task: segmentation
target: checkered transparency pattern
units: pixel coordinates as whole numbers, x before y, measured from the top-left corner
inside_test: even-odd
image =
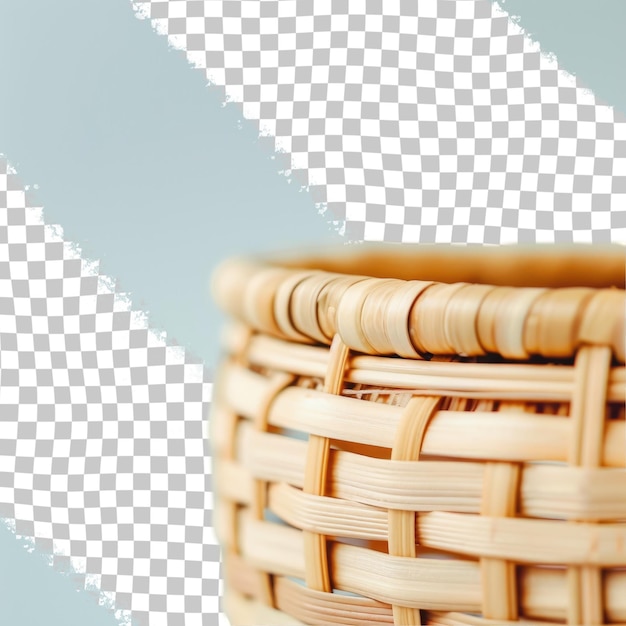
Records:
[[[319,206],[326,205],[338,220],[345,220],[345,234],[349,239],[440,243],[587,242],[626,242],[626,121],[610,108],[601,104],[539,49],[501,9],[487,0],[435,0],[419,3],[414,0],[186,0],[132,1],[138,16],[146,18],[216,84],[224,88],[226,99],[242,104],[244,117],[258,122],[261,133],[290,163],[287,173],[309,188]]]
[[[40,210],[30,206],[29,194],[8,167],[6,160],[0,157],[0,417],[3,423],[0,444],[0,516],[8,518],[18,535],[34,538],[35,548],[53,555],[51,563],[64,569],[73,568],[84,587],[99,594],[101,603],[114,606],[122,623],[156,626],[218,624],[219,551],[212,531],[211,464],[206,448],[205,420],[212,387],[202,364],[149,329],[144,319],[98,270],[98,266],[81,259],[76,249],[62,239],[58,229],[43,224]]]

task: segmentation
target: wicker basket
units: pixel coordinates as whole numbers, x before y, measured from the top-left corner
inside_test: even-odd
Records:
[[[225,353],[215,386],[211,414],[211,439],[215,471],[215,526],[223,548],[226,614],[236,625],[323,624],[585,624],[626,623],[626,444],[624,343],[626,258],[622,246],[448,247],[363,244],[303,258],[237,259],[221,265],[213,278],[214,298],[233,319],[223,338]]]

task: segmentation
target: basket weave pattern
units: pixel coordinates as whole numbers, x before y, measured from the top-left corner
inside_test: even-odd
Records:
[[[547,259],[548,285],[539,272],[528,272],[523,281],[533,286],[509,286],[491,271],[482,282],[463,280],[481,265],[470,257],[460,280],[407,280],[392,259],[386,265],[402,278],[373,277],[367,272],[349,275],[312,261],[302,267],[239,260],[220,267],[213,287],[218,302],[235,320],[224,333],[225,355],[215,387],[211,418],[211,441],[215,466],[216,528],[223,547],[227,613],[234,624],[475,624],[533,623],[605,624],[626,623],[626,449],[623,257],[616,253],[597,263],[595,278],[582,287],[571,276],[572,258]],[[436,258],[416,255],[426,274]]]

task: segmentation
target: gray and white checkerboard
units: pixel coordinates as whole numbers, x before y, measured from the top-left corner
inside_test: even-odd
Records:
[[[351,240],[481,243],[588,241],[626,241],[626,121],[596,99],[540,50],[499,7],[488,0],[354,0],[133,0],[138,16],[150,19],[158,32],[166,34],[172,46],[185,50],[189,61],[225,90],[226,99],[242,104],[244,117],[258,122],[260,131],[292,162],[287,173],[309,188],[315,199],[345,223],[345,234]]]
[[[121,623],[160,625],[218,624],[219,554],[212,528],[211,468],[205,440],[205,419],[212,388],[203,365],[147,327],[144,315],[132,309],[125,295],[116,293],[110,280],[98,273],[98,265],[81,259],[79,250],[63,241],[60,230],[43,224],[41,210],[30,206],[29,194],[8,167],[6,159],[0,158],[0,413],[3,421],[0,445],[0,516],[10,519],[16,534],[33,538],[36,548],[53,555],[52,564],[73,567],[84,587],[97,593],[102,604],[113,606]]]

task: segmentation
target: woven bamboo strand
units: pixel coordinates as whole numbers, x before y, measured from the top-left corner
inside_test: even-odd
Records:
[[[358,323],[364,334],[365,342],[372,347],[371,352],[375,354],[397,354],[389,334],[390,329],[403,328],[408,329],[408,320],[404,315],[404,309],[399,307],[397,296],[401,297],[405,295],[415,298],[415,284],[393,279],[378,281],[373,285],[363,302],[360,312],[360,317],[366,320],[372,319],[371,324]],[[419,357],[411,345],[410,349],[414,359]],[[399,320],[393,316],[396,310],[402,315]],[[420,285],[418,295],[429,285]]]
[[[320,625],[337,624],[343,626],[360,626],[364,624],[394,624],[390,606],[367,598],[317,592],[284,578],[278,577],[277,582],[277,594],[281,602],[280,606],[287,612],[306,620],[307,624]]]
[[[376,353],[375,349],[367,339],[368,333],[363,324],[364,317],[363,312],[366,300],[376,294],[376,289],[394,287],[395,280],[365,279],[349,287],[345,292],[337,308],[337,332],[343,342],[352,349],[364,353]]]
[[[281,608],[306,620],[307,624],[321,625],[336,624],[344,625],[379,624],[392,624],[393,620],[389,606],[363,598],[356,598],[326,594],[318,594],[285,578],[277,577],[277,595],[280,599]],[[509,621],[486,619],[481,617],[453,612],[444,612],[428,611],[426,624],[444,626],[507,626],[513,624],[523,624],[527,626],[545,626],[546,622],[527,619],[513,622]],[[625,626],[620,622],[613,622],[618,626]]]
[[[491,285],[465,284],[462,288],[453,293],[443,313],[443,324],[446,340],[452,351],[464,356],[482,356],[486,353],[479,340],[475,322],[480,308],[485,297],[494,289]]]
[[[283,280],[276,290],[274,301],[274,319],[278,327],[284,336],[289,339],[306,343],[312,341],[312,339],[303,334],[294,326],[291,314],[291,300],[292,294],[295,288],[311,276],[311,272],[302,271],[293,273]]]
[[[444,318],[445,312],[454,295],[466,287],[465,283],[444,284],[438,283],[425,290],[412,306],[409,313],[409,331],[414,346],[420,353],[443,354],[449,354],[454,352],[455,348],[449,343],[445,327],[441,322]]]
[[[380,316],[380,327],[383,340],[376,350],[381,354],[396,354],[401,357],[413,359],[420,359],[421,355],[415,348],[411,340],[408,315],[412,305],[426,289],[433,284],[427,281],[395,281],[393,292],[389,294],[384,303],[385,307]]]
[[[257,600],[248,598],[234,590],[230,590],[225,594],[224,601],[224,606],[232,624],[236,626],[258,626],[261,624],[270,624],[273,626],[306,626],[306,624],[296,619],[288,614],[274,609]]]
[[[289,303],[291,320],[295,328],[304,335],[320,343],[324,343],[328,340],[320,327],[317,312],[317,304],[326,288],[339,278],[336,274],[325,272],[320,272],[313,274],[299,283],[294,289]]]
[[[315,590],[330,592],[332,588],[328,564],[326,537],[313,528],[304,530],[303,537],[307,568],[305,574],[305,580],[308,587]],[[311,435],[307,451],[307,459],[305,473],[304,492],[319,495],[323,493],[324,484],[330,446],[327,438]],[[314,478],[307,480],[308,476],[314,476]],[[319,480],[314,481],[319,476]]]
[[[255,274],[250,280],[243,294],[241,315],[246,321],[250,328],[263,328],[276,335],[281,334],[281,330],[275,321],[274,312],[274,301],[278,288],[284,281],[288,274],[284,268],[269,267]]]
[[[254,427],[257,432],[266,432],[268,428],[268,417],[272,404],[280,392],[288,387],[293,380],[293,375],[285,373],[277,373],[272,379],[269,386],[264,389],[264,396],[261,400],[259,410],[255,413]],[[263,512],[265,508],[266,500],[265,494],[267,487],[267,482],[261,479],[257,481],[255,504],[252,508],[257,519],[263,519]]]
[[[539,365],[522,364],[454,363],[415,361],[403,361],[391,358],[355,355],[351,360],[351,367],[346,373],[346,382],[385,387],[392,387],[392,391],[428,389],[448,393],[455,390],[471,395],[483,393],[492,398],[510,399],[564,402],[570,400],[574,391],[574,367],[567,365],[553,365],[549,368]],[[258,336],[252,339],[248,356],[250,362],[261,367],[293,372],[299,375],[323,378],[327,365],[327,349],[314,346],[296,345],[265,336]],[[609,402],[625,402],[626,371],[624,367],[614,367],[611,371],[607,396]],[[225,346],[229,348],[238,344],[239,328],[231,328],[225,339]]]
[[[536,301],[547,290],[536,288],[517,288],[515,292],[499,304],[493,332],[497,352],[507,359],[527,359],[530,355],[524,344],[525,327],[529,316],[529,312]]]
[[[304,545],[307,567],[305,578],[307,584],[311,589],[328,592],[332,589],[328,565],[326,539],[324,535],[311,529],[304,532]],[[330,440],[326,437],[311,435],[308,442],[304,477],[303,492],[317,496],[324,496],[327,479],[327,472],[330,449]],[[342,388],[344,372],[349,355],[349,349],[337,334],[330,348],[329,366],[324,383],[324,393],[334,395],[339,394]]]
[[[277,605],[285,610],[288,606],[293,615],[309,624],[351,624],[351,616],[356,624],[393,623],[391,606],[365,597],[349,597],[312,591],[281,576],[275,576]],[[530,568],[521,570],[523,597],[530,601],[522,606],[526,615],[550,615],[552,620],[563,619],[565,614],[564,595],[564,578],[562,572]],[[491,626],[517,623],[546,626],[546,621],[529,618],[514,622],[487,619],[453,611],[427,611],[427,624],[451,624],[481,626],[486,625]],[[621,575],[609,574],[607,578],[608,618],[613,625],[623,625],[626,614],[623,598],[618,595]],[[248,575],[249,565],[244,561],[233,563],[232,570],[238,572],[231,586],[254,597],[254,590],[250,583],[255,578]]]
[[[366,277],[358,276],[338,276],[321,290],[316,304],[314,314],[319,322],[319,327],[323,334],[322,343],[330,344],[335,335],[338,334],[337,311],[344,295],[351,287],[366,279]]]
[[[545,356],[566,357],[574,353],[578,327],[580,323],[581,312],[588,306],[589,301],[594,294],[594,290],[587,288],[566,288],[558,290],[547,290],[540,294],[531,307],[525,325],[523,343],[529,353]]]
[[[334,455],[335,469],[330,487],[334,496],[388,508],[401,508],[412,505],[417,510],[440,510],[445,507],[454,512],[479,512],[479,496],[482,483],[482,471],[477,463],[438,463],[416,473],[410,464],[391,468],[376,459],[366,459],[350,453],[341,452]],[[623,472],[615,469],[603,469],[581,472],[575,468],[546,466],[525,467],[521,490],[521,514],[535,517],[566,519],[624,519],[626,507],[621,500],[615,500],[614,493],[621,493],[626,486]],[[305,446],[299,441],[282,440],[279,436],[268,435],[263,438],[243,437],[241,451],[247,454],[245,465],[246,470],[270,480],[278,481],[283,480],[295,486],[303,486]],[[378,471],[379,479],[368,489],[367,474]],[[412,483],[390,493],[385,490],[411,478]],[[446,500],[437,499],[435,492],[437,488],[446,489]],[[432,484],[432,490],[427,489],[427,484]],[[455,481],[461,481],[457,490]]]
[[[212,418],[210,422],[210,438],[213,445],[213,451],[220,461],[214,471],[216,480],[220,482],[222,469],[228,472],[228,467],[219,463],[230,463],[236,466],[236,437],[238,418],[235,412],[220,398],[222,386],[220,384],[222,369],[218,374],[216,381],[216,392],[213,399],[212,410]],[[238,505],[235,499],[222,499],[218,496],[221,505],[216,508],[214,516],[214,528],[222,548],[223,557],[228,554],[236,556],[240,553],[238,519]],[[228,556],[224,560],[223,576],[229,577],[228,566]],[[244,485],[248,483],[250,476],[245,474],[238,476]],[[247,498],[252,499],[251,490]]]
[[[576,362],[576,373],[575,394],[572,400],[571,415],[573,433],[569,457],[570,463],[595,468],[600,466],[602,461],[602,441],[605,429],[606,411],[606,392],[611,360],[611,353],[608,347],[588,347],[579,349]]]
[[[566,460],[569,423],[566,419],[554,418],[548,421],[538,416],[514,413],[500,416],[491,412],[473,412],[470,417],[464,412],[455,413],[439,411],[424,441],[425,452],[439,455],[452,448],[457,455],[507,460],[527,460],[547,458],[557,461]],[[279,395],[268,418],[272,425],[300,430],[334,439],[351,440],[391,448],[393,444],[393,433],[399,422],[401,408],[371,403],[366,404],[355,398],[338,396],[330,398],[327,394],[291,387]],[[263,396],[265,383],[263,377],[233,366],[224,372],[224,393],[240,415],[254,417],[258,408],[258,398]],[[624,430],[622,421],[608,425],[604,445],[604,464],[624,467],[626,455],[623,444]],[[465,431],[469,432],[479,426],[481,435],[472,439],[451,439]],[[483,440],[484,452],[471,455],[463,452],[463,447],[474,448]],[[525,456],[522,452],[525,443],[528,450],[535,453],[534,457]],[[498,427],[504,423],[507,425],[505,438]],[[242,387],[247,389],[245,396],[237,391]],[[432,447],[429,438],[441,442]],[[614,451],[614,462],[607,454]],[[500,451],[497,457],[490,449]],[[449,423],[444,432],[445,421]],[[512,453],[506,454],[509,447]]]
[[[329,495],[354,502],[391,509],[410,508],[417,511],[445,510],[457,513],[479,513],[485,467],[481,463],[429,462],[428,466],[416,466],[410,463],[390,464],[383,459],[367,458],[354,453],[331,451],[334,472],[330,478]],[[622,470],[603,468],[594,470],[548,465],[527,466],[523,473],[520,489],[520,514],[537,518],[591,520],[598,518],[615,521],[626,518],[626,503],[620,499],[616,501],[615,494],[626,490],[626,476]],[[292,440],[273,434],[258,435],[243,426],[239,455],[245,455],[245,471],[273,482],[285,482],[299,488],[303,486],[306,445],[303,441]],[[231,477],[225,464],[222,472],[225,485],[229,485]],[[239,493],[239,500],[246,504],[245,494],[252,491],[244,486]],[[373,475],[378,478],[374,483],[368,478]],[[222,481],[217,481],[217,488],[221,489]]]
[[[429,421],[432,417],[440,402],[440,398],[412,398],[404,409],[396,434],[395,442],[391,451],[391,461],[418,461],[424,436]],[[390,510],[388,514],[388,533],[389,555],[416,558],[416,517],[414,511]],[[395,605],[393,607],[394,623],[398,626],[420,626],[422,622],[419,609]]]
[[[626,323],[626,312],[624,290],[604,289],[596,292],[590,299],[587,306],[581,313],[581,319],[578,331],[579,345],[602,345],[609,346],[620,362],[624,363],[624,327]]]
[[[211,440],[214,444],[214,450],[217,455],[226,462],[234,462],[237,457],[236,442],[239,417],[222,397],[224,388],[223,380],[227,373],[224,368],[221,368],[216,379],[216,393],[214,399],[210,432]],[[215,516],[215,528],[216,534],[225,551],[231,551],[236,554],[239,552],[238,540],[237,515],[237,504],[232,500],[225,500]],[[216,470],[216,479],[219,480],[220,469],[219,464]],[[245,333],[244,338],[249,341],[250,333]]]
[[[602,567],[620,566],[626,560],[626,529],[621,525],[602,524],[599,528],[592,524],[580,524],[564,526],[561,522],[552,520],[534,520],[485,516],[469,516],[465,514],[442,512],[417,513],[416,542],[425,547],[444,552],[452,552],[477,558],[484,556],[499,560],[530,564],[539,561],[547,565],[576,565],[588,563]],[[388,516],[384,509],[334,498],[312,499],[303,495],[301,491],[287,485],[275,485],[270,488],[270,509],[294,527],[302,529],[315,528],[329,535],[353,537],[374,540],[386,540],[388,536]],[[528,538],[522,545],[519,540],[520,535]]]
[[[474,613],[480,612],[481,598],[480,571],[477,562],[456,560],[414,559],[394,556],[356,546],[330,542],[330,559],[335,577],[335,584],[345,590],[391,605],[395,603],[430,610],[456,610]],[[299,531],[253,520],[250,515],[243,515],[240,521],[242,554],[253,567],[262,567],[276,575],[303,578],[305,567],[302,548],[302,535]],[[566,572],[561,569],[547,569],[531,566],[520,567],[520,602],[524,615],[538,619],[563,619],[566,613],[568,598]],[[611,588],[607,595],[606,611],[609,621],[621,621],[626,615],[626,572],[618,569],[606,575]]]
[[[601,444],[604,432],[606,412],[606,388],[611,359],[611,350],[606,347],[584,347],[578,350],[576,361],[577,385],[571,408],[572,433],[569,460],[570,464],[594,468],[599,467],[601,460]],[[585,564],[579,568],[571,568],[568,573],[570,599],[569,604],[568,623],[573,624],[583,623],[591,625],[604,623],[604,613],[602,593],[601,569]]]
[[[272,403],[278,394],[290,384],[294,379],[293,375],[286,373],[277,373],[273,378],[260,407],[259,411],[255,414],[254,426],[257,432],[265,432],[268,427],[267,417]],[[267,496],[268,482],[261,479],[255,479],[254,487],[250,509],[257,520],[264,519],[267,502]],[[258,573],[260,590],[258,597],[266,606],[274,608],[275,604],[273,593],[273,585],[271,575],[261,569]]]
[[[517,586],[515,562],[510,560],[494,558],[490,556],[483,556],[480,561],[483,596],[482,603],[482,615],[488,619],[513,620],[518,619],[518,609]],[[517,504],[520,476],[520,465],[508,463],[487,463],[485,469],[485,476],[481,506],[481,516],[506,517],[514,517],[517,511]]]

